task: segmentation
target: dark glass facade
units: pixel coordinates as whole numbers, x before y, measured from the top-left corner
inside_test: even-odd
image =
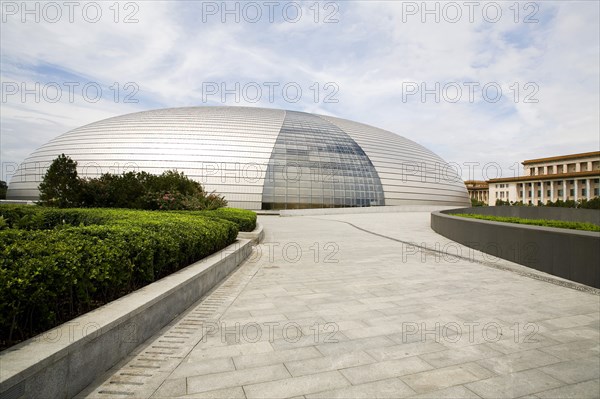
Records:
[[[369,158],[357,143],[346,133],[338,127],[316,115],[291,111],[287,111],[268,164],[263,189],[262,209],[293,209],[308,208],[385,206],[383,189],[378,174]]]

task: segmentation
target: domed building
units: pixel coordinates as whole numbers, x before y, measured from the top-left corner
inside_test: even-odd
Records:
[[[286,110],[220,106],[159,109],[114,117],[80,127],[59,136],[34,151],[18,168],[9,185],[7,198],[34,200],[39,197],[38,186],[49,165],[61,152],[77,161],[79,177],[98,177],[103,173],[118,174],[129,171],[142,171],[159,174],[166,170],[177,170],[202,183],[206,189],[224,195],[230,206],[256,210],[425,204],[434,205],[468,206],[469,198],[462,178],[438,156],[420,145],[399,135],[367,125],[334,117]]]

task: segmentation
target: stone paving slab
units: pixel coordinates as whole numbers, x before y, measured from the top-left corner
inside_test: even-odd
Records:
[[[600,353],[600,303],[597,291],[576,290],[545,279],[527,277],[523,267],[460,246],[430,230],[428,212],[337,215],[287,218],[260,216],[266,235],[263,244],[255,248],[252,257],[225,281],[219,297],[205,297],[208,309],[193,308],[169,329],[139,348],[138,355],[98,379],[80,397],[109,398],[133,397],[230,398],[503,398],[598,397]],[[123,377],[125,382],[143,384],[126,388],[130,395],[99,394],[100,390],[115,386]],[[152,377],[121,375],[134,362],[139,365],[141,354],[154,369],[136,370]],[[170,355],[147,353],[162,345],[175,345]]]

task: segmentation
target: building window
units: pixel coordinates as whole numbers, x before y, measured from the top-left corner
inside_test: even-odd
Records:
[[[528,192],[528,197],[532,198],[531,197],[532,195],[532,191],[530,189]]]
[[[523,196],[523,191],[521,191],[523,190],[519,191],[519,197],[522,198]]]
[[[563,196],[563,191],[564,190],[560,189],[558,191],[558,196],[561,197]]]
[[[537,193],[537,197],[540,198],[541,198],[541,190],[538,190]]]
[[[575,190],[574,189],[570,189],[569,191],[569,195],[572,196],[576,195],[575,194]]]
[[[551,196],[551,190],[547,190],[547,195],[546,193],[547,197],[549,197]]]
[[[582,188],[581,193],[582,196],[586,196],[587,195],[586,192],[586,188]]]
[[[598,188],[594,188],[594,196],[599,196],[599,193],[600,189]]]
[[[498,192],[495,192],[496,198],[498,198]]]
[[[540,187],[541,186],[541,182],[537,182],[537,186]]]

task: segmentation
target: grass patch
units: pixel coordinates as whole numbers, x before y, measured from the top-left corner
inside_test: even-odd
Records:
[[[575,222],[554,220],[536,219],[529,219],[514,217],[504,217],[488,215],[472,214],[451,214],[452,216],[456,216],[491,221],[511,223],[541,226],[548,227],[569,229],[587,231],[600,232],[600,226],[592,223],[582,222]]]

